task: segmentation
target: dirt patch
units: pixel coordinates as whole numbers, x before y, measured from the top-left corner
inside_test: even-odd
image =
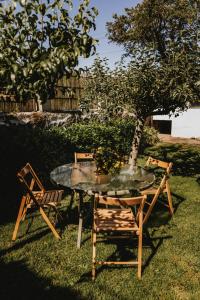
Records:
[[[185,144],[196,145],[200,146],[200,139],[183,138],[181,137],[172,137],[171,135],[163,134],[159,134],[159,138],[162,142],[171,143],[176,143]]]

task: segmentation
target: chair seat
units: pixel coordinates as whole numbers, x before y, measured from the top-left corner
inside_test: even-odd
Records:
[[[54,206],[60,204],[58,203],[62,200],[63,192],[65,191],[61,190],[51,190],[43,192],[41,191],[34,191],[33,193],[36,199],[40,204],[45,205],[52,205]]]
[[[96,231],[110,231],[108,230],[115,231],[137,231],[138,227],[131,209],[97,209],[94,216],[94,220],[96,229]]]
[[[158,189],[158,187],[156,188],[157,187],[154,187],[141,191],[142,196],[143,195],[151,195],[152,193],[152,195],[156,194],[156,193]],[[161,191],[165,193],[166,192],[167,192],[166,188]]]

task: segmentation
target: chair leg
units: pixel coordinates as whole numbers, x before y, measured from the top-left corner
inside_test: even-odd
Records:
[[[57,239],[61,239],[61,238],[57,232],[54,227],[51,223],[44,211],[42,207],[40,207],[40,212],[43,218],[53,233],[54,235]]]
[[[31,218],[31,220],[28,224],[26,231],[26,235],[28,233],[33,223],[34,217],[33,215]]]
[[[21,220],[24,221],[26,216],[27,210],[28,210],[27,205],[26,205],[23,210],[23,211],[22,215]]]
[[[170,188],[168,180],[166,183],[166,187],[168,200],[170,214],[173,215],[174,209],[173,210],[172,198]]]
[[[53,224],[55,225],[59,222],[59,218],[61,220],[63,220],[63,218],[59,211],[58,210],[56,206],[52,205],[52,206],[51,205],[48,211],[48,217],[49,219],[49,215],[51,208],[53,209],[55,215]]]
[[[142,234],[143,236],[142,227],[143,217],[142,215],[138,218],[140,218],[139,222],[140,226],[139,225],[140,230],[139,228],[138,243],[138,278],[141,279],[142,269]]]
[[[95,270],[96,264],[96,232],[97,231],[93,230],[92,235],[92,280],[95,280],[96,272],[96,268]]]
[[[150,215],[157,200],[160,193],[160,191],[158,191],[154,196],[152,201],[145,215],[143,222],[143,224],[146,223]]]
[[[81,246],[82,233],[83,219],[83,196],[81,192],[79,194],[79,198],[78,202],[79,200],[78,206],[79,220],[78,231],[77,244],[77,248],[80,248]]]
[[[20,222],[22,218],[24,209],[25,209],[24,207],[26,202],[26,198],[27,197],[23,196],[21,202],[17,218],[15,226],[12,237],[12,241],[16,240],[16,238]]]

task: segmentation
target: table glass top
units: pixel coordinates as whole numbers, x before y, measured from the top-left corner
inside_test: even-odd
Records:
[[[136,167],[132,171],[129,164],[122,167],[119,173],[106,175],[96,175],[96,165],[94,161],[87,162],[73,163],[60,166],[53,170],[50,175],[51,179],[56,183],[65,187],[87,191],[87,190],[91,190],[95,192],[106,192],[110,191],[131,190],[139,190],[144,189],[152,185],[155,179],[155,175],[147,170],[140,167]]]

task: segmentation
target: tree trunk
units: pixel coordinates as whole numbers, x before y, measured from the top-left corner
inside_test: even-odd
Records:
[[[136,123],[134,135],[132,143],[132,147],[130,157],[130,159],[129,159],[131,170],[132,168],[133,170],[137,163],[137,160],[139,148],[140,143],[143,130],[145,121],[145,118],[143,118],[139,117],[138,119],[137,117]]]
[[[37,111],[42,112],[43,110],[42,102],[39,95],[37,93],[36,97],[37,95],[36,99],[37,109]]]

